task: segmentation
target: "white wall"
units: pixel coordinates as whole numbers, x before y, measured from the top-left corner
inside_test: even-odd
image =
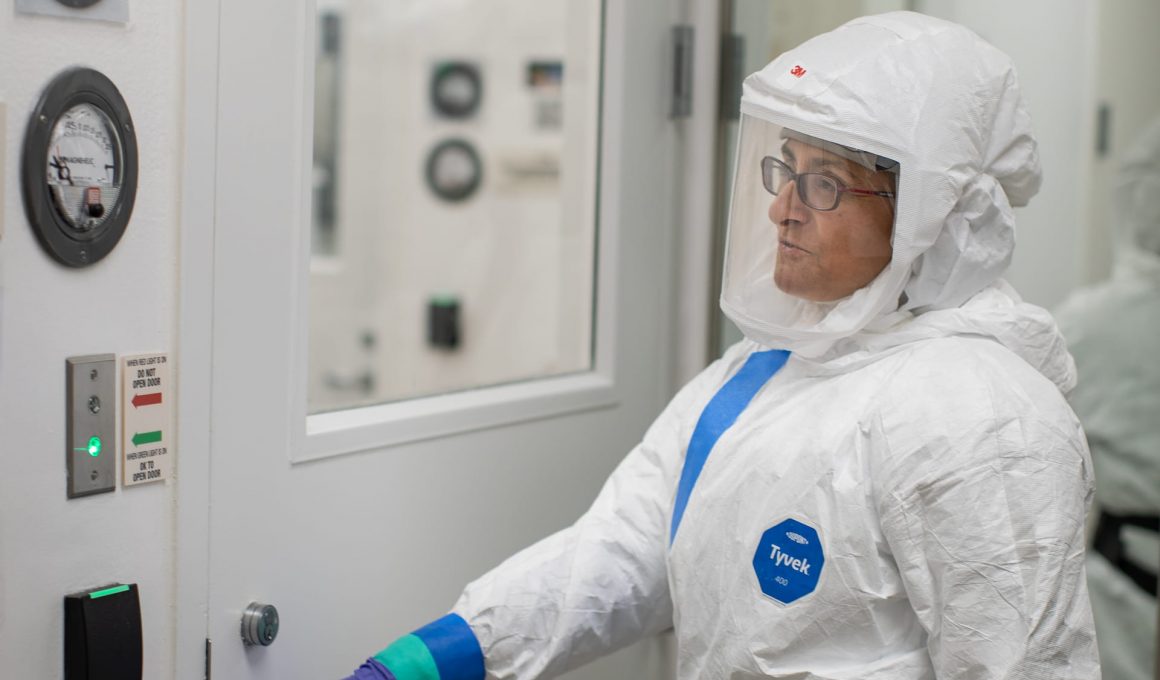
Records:
[[[0,677],[54,680],[63,676],[63,595],[113,581],[137,583],[141,593],[146,678],[171,677],[174,654],[172,603],[174,588],[173,483],[144,485],[88,498],[65,500],[65,357],[87,354],[173,351],[182,117],[182,2],[131,1],[128,25],[15,15],[13,0],[0,0],[0,99],[7,107],[7,152],[3,158],[2,222],[5,228],[0,241],[0,452],[5,468],[0,477]],[[135,212],[120,245],[103,261],[79,272],[57,265],[40,249],[25,219],[20,191],[19,160],[24,128],[44,86],[60,71],[75,64],[96,68],[114,80],[131,108],[140,149],[140,178]]]

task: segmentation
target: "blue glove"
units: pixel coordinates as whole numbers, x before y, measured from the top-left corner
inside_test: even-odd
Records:
[[[396,680],[396,677],[384,666],[379,662],[373,658],[368,660],[351,675],[343,680]]]

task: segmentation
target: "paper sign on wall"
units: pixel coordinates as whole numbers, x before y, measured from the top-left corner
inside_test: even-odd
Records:
[[[122,444],[122,474],[124,487],[171,478],[175,451],[174,433],[172,425],[172,388],[167,354],[144,354],[122,358],[122,376],[123,382],[121,411],[123,415]]]

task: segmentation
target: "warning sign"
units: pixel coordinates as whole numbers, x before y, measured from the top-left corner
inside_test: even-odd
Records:
[[[123,483],[125,487],[167,479],[171,476],[175,451],[172,422],[172,395],[169,366],[167,354],[145,354],[123,358],[122,373],[123,382],[121,411],[123,415],[122,446],[123,458],[122,463]]]

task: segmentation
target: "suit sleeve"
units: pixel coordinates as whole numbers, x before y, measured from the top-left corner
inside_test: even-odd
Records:
[[[501,678],[550,678],[672,627],[672,606],[667,575],[668,521],[693,421],[726,374],[744,361],[751,348],[740,342],[681,390],[607,480],[592,506],[575,524],[519,552],[466,587],[450,614],[395,641],[364,664],[350,680],[478,680]]]
[[[1058,395],[968,379],[932,398],[884,399],[868,435],[881,460],[874,490],[881,524],[912,605],[928,636],[928,650],[939,680],[997,678],[1100,678],[1084,569],[1084,522],[1092,494],[1091,466],[1080,428]],[[948,384],[934,375],[934,384]]]
[[[672,607],[667,576],[667,526],[687,437],[683,436],[682,413],[701,391],[691,384],[669,405],[606,482],[590,509],[573,525],[521,551],[466,588],[453,610],[469,622],[479,641],[486,661],[487,678],[550,678],[672,627]]]

